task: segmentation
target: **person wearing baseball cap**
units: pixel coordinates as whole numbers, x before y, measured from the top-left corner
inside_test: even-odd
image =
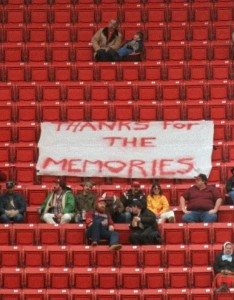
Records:
[[[22,194],[14,191],[15,183],[10,180],[6,182],[6,192],[0,196],[0,222],[3,223],[22,223],[24,220],[26,209],[26,202]]]
[[[92,181],[88,180],[85,181],[81,183],[82,189],[77,193],[75,197],[76,201],[76,210],[77,210],[75,218],[75,222],[80,223],[86,222],[85,221],[85,216],[87,211],[94,209],[95,201],[97,197],[96,193],[93,190],[94,185],[95,185]]]
[[[208,223],[217,222],[217,213],[221,204],[222,204],[222,199],[220,191],[215,186],[207,184],[208,179],[206,175],[202,173],[195,177],[195,184],[184,192],[180,198],[180,205],[182,210],[184,214],[181,220],[186,223],[201,222]]]
[[[119,234],[114,229],[114,224],[109,213],[106,210],[106,203],[105,198],[101,197],[99,197],[96,201],[95,205],[95,209],[87,212],[86,215],[86,227],[87,225],[86,235],[89,241],[91,242],[92,246],[97,246],[101,239],[105,239],[108,241],[110,249],[115,251],[120,250],[122,246],[119,242]]]
[[[228,194],[228,195],[231,199],[233,204],[234,204],[234,167],[230,170],[232,174],[232,175],[233,176],[229,177],[226,183],[226,190]]]

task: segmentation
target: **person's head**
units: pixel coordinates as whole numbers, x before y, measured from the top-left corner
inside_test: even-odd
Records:
[[[15,185],[14,181],[10,180],[6,182],[6,187],[7,193],[13,193]]]
[[[101,196],[105,199],[106,203],[106,205],[111,205],[116,199],[116,197],[113,192],[109,191],[105,193]]]
[[[133,194],[138,192],[141,188],[140,183],[137,181],[133,181],[131,185],[131,189],[133,193]]]
[[[112,19],[111,19],[108,24],[108,28],[112,31],[113,31],[118,28],[118,22],[116,20]]]
[[[62,179],[57,179],[55,182],[55,183],[53,188],[54,192],[58,192],[64,190],[66,190],[67,187],[65,181]]]
[[[134,215],[138,215],[141,211],[143,208],[143,206],[141,202],[137,199],[133,199],[131,207],[132,209],[132,214]]]
[[[104,213],[106,209],[106,202],[104,198],[103,197],[99,197],[96,201],[95,206],[96,210],[101,213]]]
[[[162,195],[162,193],[163,193],[160,185],[158,184],[153,184],[151,188],[150,193],[152,195]]]
[[[223,246],[223,253],[227,255],[232,255],[233,253],[233,246],[231,242],[228,241],[224,243]]]
[[[207,185],[208,178],[207,177],[205,174],[199,174],[199,175],[195,177],[195,185],[199,188],[201,188]]]
[[[85,181],[82,183],[81,184],[82,188],[83,186],[83,190],[88,191],[92,190],[92,189],[94,185],[95,184],[91,181],[87,181],[89,180]]]
[[[136,42],[136,40],[140,41],[138,40],[143,40],[143,33],[141,32],[136,32],[133,37],[133,38]]]

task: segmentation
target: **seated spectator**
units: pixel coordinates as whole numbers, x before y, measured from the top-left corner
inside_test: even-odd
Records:
[[[131,218],[131,214],[127,212],[125,212],[123,203],[122,202],[117,196],[110,192],[107,192],[102,195],[102,198],[104,198],[106,202],[106,210],[110,215],[114,223],[130,223]]]
[[[86,181],[81,184],[81,185],[83,188],[83,190],[77,193],[76,198],[77,213],[75,219],[75,221],[79,223],[83,223],[85,220],[85,216],[87,211],[94,209],[95,199],[96,201],[96,195],[93,190],[94,184],[94,183],[90,181]]]
[[[234,287],[234,255],[233,246],[231,242],[225,242],[223,245],[222,252],[217,255],[215,259],[213,267],[215,275],[216,275],[214,281],[214,286],[218,289],[215,291],[220,292],[228,292],[230,287]]]
[[[141,32],[137,32],[130,41],[126,42],[121,48],[117,50],[117,52],[119,56],[119,60],[129,57],[129,55],[134,54],[138,54],[142,53],[144,48],[143,41],[143,33]]]
[[[187,223],[196,222],[200,222],[211,223],[217,221],[217,213],[220,206],[222,202],[221,194],[219,190],[215,186],[211,185],[206,185],[208,180],[206,174],[199,174],[195,179],[195,184],[186,191],[183,194],[180,198],[180,202],[181,208],[184,213],[182,218],[183,222]]]
[[[163,222],[167,221],[170,223],[174,223],[175,222],[175,218],[174,211],[170,210],[168,201],[165,195],[163,195],[163,192],[160,185],[158,184],[154,184],[151,188],[150,193],[147,197],[147,208],[152,211],[155,215],[157,220],[157,223],[165,223]]]
[[[0,198],[0,222],[3,223],[22,223],[24,220],[25,215],[26,211],[26,202],[23,196],[19,193],[14,191],[15,183],[12,181],[7,181],[6,184],[6,192],[1,195]]]
[[[49,193],[44,202],[40,207],[38,211],[41,216],[41,220],[49,224],[62,224],[71,222],[74,216],[75,212],[75,200],[72,192],[70,188],[68,188],[63,180],[60,179],[56,181],[52,192]]]
[[[142,204],[143,207],[146,208],[146,196],[144,192],[141,188],[140,183],[137,181],[133,181],[130,189],[129,189],[122,194],[120,198],[124,206],[125,210],[128,214],[128,219],[131,218],[132,205],[134,201],[135,201],[139,200]]]
[[[113,221],[110,216],[106,211],[106,203],[105,201],[101,196],[97,201],[95,205],[95,210],[92,210],[86,213],[86,221],[87,229],[86,234],[88,239],[91,240],[91,245],[95,246],[99,243],[101,239],[107,239],[109,243],[110,249],[111,250],[118,250],[122,247],[120,243],[119,242],[119,236],[118,232],[114,231]]]
[[[130,243],[133,245],[142,245],[157,244],[161,244],[161,239],[158,228],[156,220],[156,217],[154,213],[148,209],[143,207],[142,202],[139,201],[135,201],[132,205],[132,220],[130,224],[130,231],[131,229],[130,238]]]
[[[226,190],[234,205],[234,168],[231,169],[232,176],[228,178],[227,182],[226,183]]]
[[[104,28],[100,28],[94,35],[92,38],[91,42],[94,50],[95,51],[94,56],[96,61],[114,61],[118,60],[118,55],[116,51],[117,50],[118,50],[121,45],[122,40],[122,36],[120,32],[118,30],[118,24],[116,20],[111,20],[108,25],[108,26]]]

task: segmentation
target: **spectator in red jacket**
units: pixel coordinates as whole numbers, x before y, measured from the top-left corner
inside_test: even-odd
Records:
[[[106,203],[104,198],[100,197],[97,201],[95,205],[95,209],[96,210],[87,212],[86,217],[86,223],[87,229],[86,234],[88,239],[91,240],[92,245],[95,246],[98,244],[101,239],[107,239],[109,243],[110,249],[111,250],[118,250],[122,247],[120,243],[119,242],[119,236],[118,232],[114,231],[113,221],[108,213],[106,213]]]

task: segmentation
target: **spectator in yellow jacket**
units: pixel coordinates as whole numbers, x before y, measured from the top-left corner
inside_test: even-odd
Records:
[[[160,185],[158,184],[153,184],[151,188],[150,193],[147,197],[147,208],[153,212],[156,216],[158,224],[165,222],[166,221],[170,223],[174,223],[175,221],[175,217],[174,212],[170,209],[168,201],[165,195],[163,195],[163,192]]]

